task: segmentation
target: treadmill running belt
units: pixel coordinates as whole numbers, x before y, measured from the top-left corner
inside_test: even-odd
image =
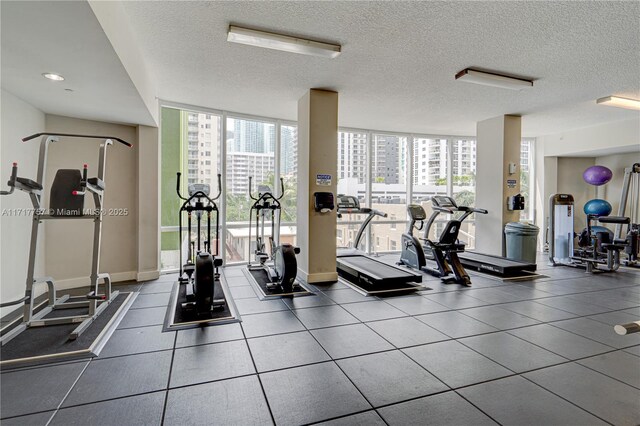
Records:
[[[537,266],[535,263],[522,262],[501,257],[479,253],[471,252],[459,253],[459,258],[463,266],[482,272],[508,277],[525,276],[530,276],[535,273]]]
[[[405,278],[411,275],[390,265],[371,259],[365,256],[350,256],[346,257],[339,257],[337,261],[361,272],[366,272],[367,275],[380,279],[388,279]]]

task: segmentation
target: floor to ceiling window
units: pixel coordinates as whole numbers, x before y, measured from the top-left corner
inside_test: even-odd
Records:
[[[525,209],[521,211],[520,220],[531,221],[535,221],[534,212],[535,200],[533,197],[534,191],[532,190],[535,177],[533,164],[535,159],[533,154],[534,150],[534,143],[535,139],[527,138],[522,140],[521,145],[520,183],[520,192],[525,198]]]
[[[280,178],[284,180],[280,238],[281,242],[296,244],[298,148],[297,124],[268,118],[235,115],[223,112],[196,108],[180,108],[169,105],[162,108],[162,161],[161,264],[163,270],[176,270],[179,266],[180,246],[185,250],[186,234],[182,242],[178,241],[178,211],[180,204],[175,191],[176,172],[181,171],[183,178],[182,187],[185,192],[190,183],[209,183],[213,194],[217,193],[216,174],[224,174],[223,193],[218,205],[225,214],[221,216],[220,250],[227,264],[252,260],[255,243],[255,227],[249,232],[249,175],[253,178],[253,191],[255,195],[259,185],[268,185],[277,196],[281,195]],[[362,205],[386,213],[387,217],[376,217],[362,239],[359,248],[369,252],[392,252],[401,250],[401,236],[407,225],[407,203],[421,204],[431,214],[431,196],[446,195],[453,197],[459,205],[483,207],[481,201],[475,199],[476,142],[474,137],[417,135],[360,130],[340,129],[338,133],[337,168],[337,193],[356,196]],[[520,214],[523,220],[533,220],[533,203],[529,195],[533,193],[533,139],[523,139],[521,155],[521,192],[527,200],[527,209]],[[338,221],[336,236],[337,247],[351,247],[366,215],[343,215]],[[475,245],[475,220],[473,216],[465,220],[459,237],[472,249]],[[440,214],[428,237],[437,238],[449,217]]]
[[[275,122],[258,121],[241,118],[228,117],[226,123],[226,200],[226,228],[225,249],[226,255],[225,262],[242,262],[252,260],[255,244],[255,214],[253,218],[253,228],[249,228],[250,210],[253,201],[249,197],[249,189],[255,197],[261,187],[268,187],[276,196],[280,188],[275,186],[275,160],[276,126]],[[265,227],[265,238],[271,235],[270,227]],[[251,189],[249,182],[251,177]]]
[[[448,169],[449,171],[448,154],[448,142],[446,138],[438,137],[421,137],[413,137],[413,158],[412,203],[421,205],[429,217],[433,213],[430,200],[433,195],[447,195]],[[447,221],[447,217],[443,215],[439,215],[437,220],[433,223],[429,233],[429,238],[433,239],[439,232]],[[413,231],[416,236],[424,237],[425,229]]]
[[[387,134],[374,134],[372,135],[371,154],[371,208],[386,213],[387,217],[376,216],[368,231],[370,252],[384,252],[400,250],[401,236],[405,228],[407,217],[407,189],[406,180],[407,176],[408,140],[407,136]]]
[[[357,198],[363,206],[366,202],[368,176],[368,144],[369,138],[367,133],[355,131],[340,130],[338,134],[337,171],[337,194],[351,195]],[[345,214],[337,219],[336,242],[338,247],[353,247],[356,236],[365,216],[353,214]],[[364,248],[367,239],[363,239],[359,248]]]
[[[183,232],[183,242],[178,239],[178,221],[181,202],[176,193],[176,173],[181,172],[181,190],[183,195],[188,194],[188,185],[196,183],[209,184],[211,197],[218,193],[217,175],[221,169],[220,147],[221,133],[221,116],[201,111],[162,107],[161,142],[162,151],[161,176],[161,227],[161,269],[166,270],[179,269],[180,259],[180,247],[185,254],[189,236]],[[215,248],[215,240],[211,245]]]

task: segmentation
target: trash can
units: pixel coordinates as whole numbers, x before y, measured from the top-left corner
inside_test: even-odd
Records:
[[[513,260],[521,261],[531,263],[536,263],[537,242],[537,238],[539,231],[539,227],[533,224],[518,222],[512,222],[505,225],[506,247],[506,257]]]

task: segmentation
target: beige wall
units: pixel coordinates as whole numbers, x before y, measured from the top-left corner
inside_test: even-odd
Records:
[[[46,115],[46,131],[51,132],[89,134],[116,136],[134,144],[132,149],[116,142],[108,148],[105,178],[106,187],[103,207],[108,213],[110,209],[125,209],[127,214],[121,215],[106,214],[103,224],[100,272],[110,272],[113,281],[119,281],[136,279],[137,263],[137,220],[138,208],[137,191],[138,145],[136,127],[77,119],[52,115]],[[74,287],[89,284],[88,277],[91,265],[91,247],[93,235],[93,223],[89,221],[74,221],[51,221],[44,224],[46,239],[45,249],[47,253],[46,264],[46,274],[54,277],[62,288]],[[89,139],[61,138],[60,142],[52,144],[49,151],[46,188],[50,188],[56,170],[62,168],[73,168],[80,169],[86,162],[89,167],[88,177],[96,176],[100,141]],[[93,208],[92,197],[86,195],[85,208]]]
[[[594,158],[575,157],[559,157],[557,164],[557,193],[573,194],[575,204],[574,221],[574,230],[579,233],[586,225],[586,216],[584,213],[583,208],[586,202],[596,197],[596,191],[595,187],[586,183],[583,179],[582,174],[589,167],[595,164]]]
[[[329,192],[336,193],[337,179],[337,143],[338,93],[312,89],[298,101],[298,200],[298,241],[301,251],[298,261],[300,277],[308,282],[325,282],[337,280],[336,263],[336,210],[326,213],[314,212],[313,192]],[[328,174],[332,176],[331,186],[317,186],[315,178],[316,174]]]
[[[160,148],[158,128],[143,126],[139,126],[137,130],[137,191],[136,195],[138,212],[137,225],[138,236],[137,277],[138,281],[154,279],[159,276],[160,254],[160,236],[159,232],[160,216]]]
[[[45,127],[45,114],[7,91],[1,90],[1,135],[0,158],[0,190],[8,190],[6,184],[11,172],[11,162],[18,162],[19,176],[32,177],[36,175],[38,152],[38,142],[22,143],[21,138],[31,134],[44,131]],[[31,218],[28,214],[10,215],[11,209],[31,209],[32,205],[26,193],[18,191],[10,195],[0,196],[0,209],[3,213],[0,217],[0,297],[4,303],[24,296],[31,226]],[[37,255],[36,274],[42,275],[44,268],[45,251],[40,250]],[[4,316],[17,307],[10,307],[0,310],[0,316]],[[44,243],[44,235],[39,241]]]
[[[608,184],[601,186],[600,198],[606,199],[613,206],[612,215],[618,215],[620,201],[624,177],[624,169],[633,165],[631,164],[640,162],[640,152],[633,154],[621,154],[596,157],[595,164],[601,165],[607,167],[613,171],[613,179]],[[628,201],[626,210],[623,215],[630,216],[629,206],[629,201]],[[640,197],[639,193],[636,198]]]

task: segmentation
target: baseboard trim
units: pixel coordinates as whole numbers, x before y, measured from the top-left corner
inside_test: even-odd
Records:
[[[327,272],[325,273],[321,273],[305,274],[306,282],[310,284],[317,283],[331,282],[335,282],[338,280],[338,276],[337,272]]]
[[[73,278],[61,280],[56,280],[55,283],[58,290],[72,289],[74,288],[85,287],[90,285],[90,277],[80,277],[78,278]],[[133,271],[129,271],[127,272],[123,272],[113,273],[109,274],[111,279],[112,283],[127,281],[135,281],[137,276],[137,272]]]
[[[148,281],[158,279],[160,276],[160,271],[156,270],[151,270],[153,271],[142,271],[137,273],[137,275],[136,279],[138,282],[143,281]]]

